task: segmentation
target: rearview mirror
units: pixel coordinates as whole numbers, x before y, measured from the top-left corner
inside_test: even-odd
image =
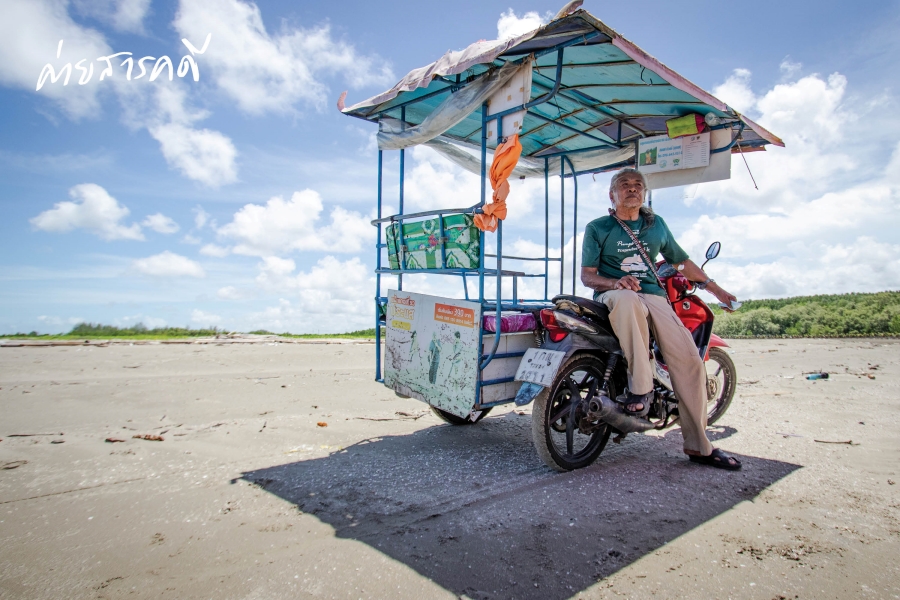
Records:
[[[719,253],[721,248],[721,243],[718,241],[716,241],[711,244],[707,250],[705,255],[707,260],[711,260],[717,257]]]

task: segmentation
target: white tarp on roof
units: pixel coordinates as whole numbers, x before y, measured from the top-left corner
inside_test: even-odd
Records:
[[[373,97],[346,108],[341,111],[346,113],[366,107],[379,105],[396,97],[402,92],[410,91],[420,87],[427,87],[436,76],[447,76],[462,73],[473,66],[481,64],[488,64],[509,49],[532,38],[539,30],[535,30],[512,38],[501,40],[480,41],[470,45],[462,51],[449,51],[436,61],[428,65],[411,71],[389,90]]]
[[[527,60],[522,64],[508,63],[499,69],[489,73],[456,92],[452,93],[425,118],[421,124],[403,129],[401,122],[394,120],[382,120],[377,137],[379,150],[397,150],[424,143],[447,131],[459,123],[478,108],[500,88],[519,73],[531,70],[531,61]]]

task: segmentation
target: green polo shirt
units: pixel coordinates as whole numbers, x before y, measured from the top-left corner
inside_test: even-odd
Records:
[[[612,216],[604,216],[592,221],[587,225],[583,240],[582,267],[596,268],[600,276],[613,279],[619,279],[627,275],[632,275],[640,281],[642,293],[665,296],[665,292],[658,284],[653,274],[644,262],[630,237]],[[660,253],[670,265],[680,263],[689,258],[688,254],[678,245],[665,222],[660,216],[656,215],[653,224],[648,228],[642,215],[636,221],[624,221],[632,230],[643,245],[649,257],[654,260]],[[598,298],[601,292],[595,292],[594,299]]]

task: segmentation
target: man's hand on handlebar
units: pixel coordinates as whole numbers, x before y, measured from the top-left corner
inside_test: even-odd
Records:
[[[630,275],[626,275],[615,282],[614,289],[618,290],[622,289],[637,292],[641,292],[641,285],[637,278]]]
[[[720,302],[724,304],[723,309],[727,312],[735,312],[727,307],[732,305],[732,303],[738,299],[714,282],[710,282],[707,286],[706,290],[714,295]]]

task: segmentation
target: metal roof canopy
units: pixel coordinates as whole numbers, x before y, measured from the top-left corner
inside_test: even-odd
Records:
[[[435,63],[411,72],[391,90],[342,110],[345,114],[376,122],[385,116],[400,120],[408,126],[418,125],[451,93],[507,62],[522,61],[530,55],[535,57],[531,98],[520,136],[524,157],[539,158],[596,149],[632,147],[637,139],[666,133],[666,120],[692,113],[714,114],[722,123],[714,128],[733,129],[732,144],[712,151],[763,149],[766,144],[785,145],[779,138],[667,67],[585,11],[579,10],[528,33],[511,39],[474,43],[461,52],[449,52]],[[481,147],[482,109],[474,111],[442,135],[459,143],[475,148]],[[599,172],[635,163],[631,160],[593,170]]]

